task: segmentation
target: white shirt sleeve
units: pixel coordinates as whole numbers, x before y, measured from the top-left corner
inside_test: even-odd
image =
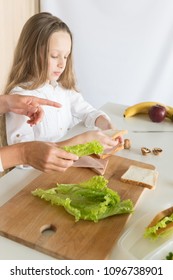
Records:
[[[86,101],[84,99],[80,93],[72,92],[70,93],[72,114],[75,117],[80,118],[84,123],[86,127],[90,128],[94,128],[95,126],[95,122],[98,116],[102,115],[107,119],[110,121],[111,121],[108,115],[102,111],[101,110],[97,110],[91,105]]]
[[[0,156],[0,172],[3,172],[4,171],[1,159],[1,154]]]

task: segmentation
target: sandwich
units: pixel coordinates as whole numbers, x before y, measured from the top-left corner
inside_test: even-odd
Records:
[[[95,141],[88,142],[84,144],[80,144],[72,146],[66,146],[62,148],[67,151],[75,154],[79,156],[79,159],[75,162],[73,163],[73,167],[77,167],[90,168],[94,170],[97,173],[101,175],[104,175],[105,172],[108,164],[108,160],[106,159],[100,159],[95,156],[103,153],[104,149],[102,145],[98,141],[94,140]]]
[[[104,175],[105,172],[109,161],[108,158],[110,156],[116,152],[124,148],[123,144],[120,144],[116,145],[113,149],[105,150],[105,152],[103,146],[97,141],[95,140],[84,144],[80,144],[73,146],[66,146],[62,148],[66,150],[67,151],[76,154],[80,157],[78,161],[74,162],[73,167],[79,167],[90,168],[96,172],[97,174]],[[113,140],[128,132],[125,130],[115,130],[111,129],[109,130],[103,131],[106,135],[110,136]]]
[[[150,223],[145,230],[144,237],[152,239],[156,239],[159,237],[166,237],[172,233],[173,233],[173,207],[171,207],[169,208],[164,210],[157,214]]]
[[[123,182],[143,187],[150,189],[155,189],[158,177],[158,173],[156,170],[146,169],[148,168],[139,167],[134,165],[130,165],[127,171],[121,176],[120,180]]]
[[[64,146],[63,149],[68,152],[75,154],[80,157],[87,156],[93,154],[99,154],[103,153],[104,148],[103,147],[98,140],[94,140],[93,141],[82,144],[78,144],[73,146]]]
[[[93,141],[82,144],[78,144],[73,146],[64,146],[63,149],[67,151],[75,154],[79,156],[79,157],[91,155],[96,156],[103,159],[107,157],[124,148],[124,144],[122,143],[118,144],[113,148],[105,150],[104,150],[102,145],[97,140],[93,140]],[[127,134],[127,130],[120,130],[109,129],[102,132],[115,140],[119,137],[122,137],[126,132]]]

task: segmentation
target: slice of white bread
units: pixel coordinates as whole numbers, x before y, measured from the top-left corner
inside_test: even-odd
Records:
[[[155,189],[158,177],[158,173],[156,170],[146,169],[148,168],[139,167],[134,165],[130,165],[128,169],[121,177],[121,181],[131,184],[144,187],[150,189]]]
[[[107,150],[105,150],[103,154],[99,155],[96,156],[99,158],[104,159],[112,155],[116,152],[120,151],[120,150],[124,149],[124,144],[122,144],[124,143],[116,145],[114,148]],[[102,132],[109,136],[113,139],[115,139],[128,133],[128,131],[127,130],[123,130],[109,129],[110,130],[105,130]]]

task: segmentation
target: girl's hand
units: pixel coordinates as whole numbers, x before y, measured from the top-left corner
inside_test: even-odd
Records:
[[[108,119],[105,118],[104,115],[100,115],[97,119],[96,118],[95,125],[102,130],[114,129],[113,128],[113,126]]]
[[[103,145],[104,149],[109,149],[113,148],[118,144],[123,142],[123,139],[120,137],[118,137],[114,140],[109,136],[104,133],[104,131],[96,130],[98,131],[94,130],[92,131],[88,131],[73,137],[67,140],[63,141],[59,143],[58,144],[62,146],[65,145],[73,145],[82,144],[93,141],[93,140],[97,140],[98,141]]]

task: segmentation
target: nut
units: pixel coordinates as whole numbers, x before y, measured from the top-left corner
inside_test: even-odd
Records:
[[[151,154],[151,150],[145,147],[142,147],[141,149],[142,155],[146,155],[145,156],[149,154],[150,152]]]
[[[124,149],[130,149],[131,148],[131,144],[130,139],[124,139]]]
[[[163,150],[160,148],[153,148],[152,153],[155,155],[160,155],[161,154]]]

